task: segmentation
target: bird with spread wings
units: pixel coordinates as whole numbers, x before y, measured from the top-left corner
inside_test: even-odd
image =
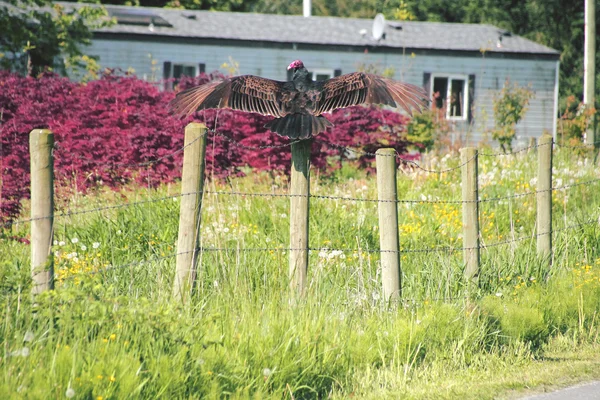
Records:
[[[219,81],[214,81],[182,91],[170,103],[171,110],[176,114],[187,116],[198,110],[216,108],[227,108],[273,116],[276,118],[264,126],[280,135],[295,139],[302,139],[311,137],[325,130],[332,125],[322,114],[341,108],[364,104],[380,104],[401,108],[410,114],[414,111],[422,112],[428,105],[429,98],[423,89],[414,85],[389,79],[372,74],[361,72],[350,73],[322,81],[313,81],[309,72],[300,60],[295,60],[288,66],[288,70],[293,72],[291,81],[282,82],[251,75],[236,76]]]

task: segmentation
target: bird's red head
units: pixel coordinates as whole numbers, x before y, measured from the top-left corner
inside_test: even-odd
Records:
[[[298,69],[300,68],[304,68],[303,62],[300,60],[295,60],[288,66],[287,70]]]

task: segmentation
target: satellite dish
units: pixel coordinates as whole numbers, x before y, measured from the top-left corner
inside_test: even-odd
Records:
[[[383,14],[379,13],[375,17],[373,22],[372,33],[373,38],[378,41],[384,36],[385,20],[385,18]]]

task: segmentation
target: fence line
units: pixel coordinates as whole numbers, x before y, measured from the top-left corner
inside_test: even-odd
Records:
[[[477,247],[457,247],[443,246],[431,248],[412,248],[396,250],[387,250],[355,248],[313,247],[308,247],[309,252],[341,252],[345,254],[359,254],[363,253],[372,254],[384,253],[401,254],[417,253],[440,252],[461,252],[466,250],[491,248],[524,241],[527,240],[534,240],[540,235],[545,235],[549,233],[545,232],[540,234],[537,233],[512,239],[485,244],[481,244]],[[230,247],[206,247],[200,246],[191,250],[176,252],[167,255],[154,257],[144,260],[116,265],[111,265],[107,267],[93,271],[81,272],[78,275],[93,275],[119,269],[125,269],[134,266],[157,262],[175,258],[180,255],[184,255],[199,252],[253,253],[260,252],[285,252],[302,250],[303,249],[285,247],[281,246],[277,247],[256,247],[252,248]],[[560,228],[553,229],[551,233],[558,233],[581,228],[588,225],[597,224],[600,215],[596,218],[592,218],[585,222],[575,224],[571,224]],[[70,280],[76,276],[70,276],[62,280]]]
[[[168,154],[159,157],[155,159],[150,160],[137,163],[115,163],[111,162],[109,163],[103,162],[102,165],[104,166],[119,167],[123,168],[134,167],[142,167],[152,165],[161,161],[168,158],[173,157],[178,154],[182,152],[187,148],[192,145],[199,140],[200,140],[208,134],[209,129],[200,136],[196,138],[192,141],[179,148]],[[80,160],[88,160],[90,159],[79,155],[78,156]],[[61,150],[60,144],[55,145],[55,150]]]
[[[461,204],[465,207],[475,204],[475,211],[479,203],[500,201],[513,198],[518,198],[537,194],[538,196],[575,187],[599,182],[600,178],[596,178],[552,188],[551,159],[544,168],[540,167],[540,171],[549,171],[549,184],[539,190],[491,198],[480,198],[474,188],[475,196],[465,197],[461,200],[405,200],[394,198],[384,198],[372,199],[343,196],[313,195],[306,189],[295,194],[273,193],[248,193],[232,191],[223,191],[195,190],[163,197],[75,211],[70,210],[61,214],[50,213],[46,216],[33,216],[29,219],[9,222],[0,226],[8,226],[19,223],[31,222],[54,218],[61,218],[95,212],[120,209],[132,206],[153,203],[192,195],[201,197],[205,194],[267,197],[283,197],[292,199],[313,198],[327,200],[370,202],[381,204],[389,203],[420,204]],[[586,222],[553,229],[551,223],[551,218],[546,218],[551,225],[541,228],[534,234],[488,244],[479,242],[480,230],[475,227],[475,235],[470,235],[478,241],[471,240],[463,247],[442,246],[425,248],[400,248],[396,250],[387,248],[373,249],[333,249],[326,247],[308,247],[308,236],[299,247],[291,245],[287,248],[281,247],[248,248],[206,247],[196,247],[192,250],[182,252],[179,247],[174,256],[187,255],[191,252],[253,252],[270,251],[305,252],[307,261],[308,252],[336,251],[360,253],[378,253],[382,256],[386,254],[446,252],[479,252],[479,250],[537,238],[539,251],[541,237],[551,240],[553,233],[580,228],[585,225],[597,223],[596,218]],[[396,150],[391,148],[389,152],[370,153],[335,144],[317,141],[328,146],[366,155],[392,157],[426,172],[443,173],[466,168],[474,164],[476,169],[478,155],[493,156],[504,156],[504,153],[464,153],[459,166],[441,170],[426,169],[416,162],[402,158]],[[208,130],[204,130],[200,136],[193,140],[186,140],[186,144],[175,152],[162,156],[158,159],[138,164],[119,164],[122,165],[137,166],[150,165],[184,150],[184,163],[186,159],[185,155],[196,141],[206,137]],[[511,153],[515,154],[538,147],[551,146],[548,150],[551,154],[553,143],[551,138],[547,141],[541,140],[539,144],[527,147]],[[479,262],[478,258],[469,260],[470,267],[469,278],[477,275]],[[292,141],[287,145],[262,146],[261,149],[276,148],[301,145],[305,146],[309,142],[299,141]],[[212,134],[221,136],[245,148],[257,149],[259,148],[246,146],[213,129]],[[171,258],[173,255],[143,260],[141,263],[153,262]],[[550,205],[538,205],[538,210],[551,208],[551,195],[547,201]],[[123,268],[140,263],[129,263],[122,266],[111,266],[110,269]],[[474,211],[472,221],[478,222],[478,212]],[[473,181],[477,182],[477,173],[475,169]],[[183,271],[187,268],[178,266],[178,270]],[[551,246],[545,246],[550,249],[546,252],[551,254]],[[538,176],[538,188],[540,184],[540,172]],[[467,193],[472,193],[474,189],[468,189]]]
[[[270,145],[252,146],[246,145],[228,136],[216,128],[208,129],[201,137],[205,137],[210,133],[214,136],[218,136],[223,138],[237,147],[248,150],[258,150],[273,149],[291,147],[291,145],[303,140],[297,140],[278,145]],[[142,167],[152,165],[165,159],[173,157],[178,154],[183,152],[187,147],[192,145],[197,140],[201,140],[200,136],[193,141],[177,149],[170,153],[151,160],[135,163],[103,163],[103,166],[120,167]],[[537,144],[528,146],[509,152],[501,152],[491,153],[479,152],[479,156],[493,157],[513,155],[535,149],[548,144]],[[375,157],[375,153],[357,150],[349,146],[332,143],[321,140],[314,140],[316,142],[332,148],[342,149],[360,155]],[[453,171],[460,168],[461,165],[452,168],[441,170],[430,170],[423,167],[415,161],[404,158],[397,151],[395,155],[402,162],[410,164],[423,171],[433,173],[444,173]],[[600,145],[600,141],[592,143],[586,143],[578,145],[569,145],[557,143],[552,143],[556,147],[566,148],[570,149],[593,148],[597,145]],[[59,141],[54,148],[56,150],[62,150]],[[89,160],[89,159],[78,154],[79,159],[84,160]]]
[[[205,190],[201,192],[177,193],[156,198],[124,203],[120,204],[54,214],[40,217],[20,219],[6,222],[0,224],[0,228],[27,223],[34,221],[51,218],[62,218],[91,213],[119,209],[170,200],[185,196],[194,195],[201,193],[211,195],[225,195],[255,197],[282,197],[286,198],[307,196],[300,194],[294,195],[286,193],[264,193],[229,191],[217,191]],[[309,194],[310,198],[348,201],[353,202],[365,202],[378,203],[395,202],[401,204],[415,204],[419,205],[430,204],[459,204],[475,202],[482,203],[499,201],[530,196],[549,191],[563,191],[574,187],[593,184],[600,182],[600,178],[596,178],[580,182],[553,187],[551,189],[537,190],[509,195],[488,198],[484,197],[473,201],[457,200],[424,200],[410,199],[388,200],[349,197],[343,196],[319,195]]]

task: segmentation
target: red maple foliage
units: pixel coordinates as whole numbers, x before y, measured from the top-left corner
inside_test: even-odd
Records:
[[[85,84],[74,82],[51,73],[46,73],[35,79],[0,70],[0,165],[1,171],[0,220],[9,221],[17,217],[20,211],[20,201],[29,196],[29,133],[32,129],[45,128],[52,130],[55,136],[55,176],[58,192],[63,188],[81,191],[103,184],[115,189],[132,182],[153,186],[180,178],[185,125],[193,120],[205,122],[210,130],[207,147],[207,175],[218,178],[241,174],[248,168],[288,173],[290,160],[289,140],[267,131],[263,126],[271,117],[229,110],[205,110],[183,120],[169,114],[167,105],[175,92],[159,90],[156,85],[126,74],[108,72],[99,79]],[[337,111],[326,117],[336,125],[313,142],[312,165],[327,173],[339,167],[343,159],[351,159],[363,167],[372,168],[373,157],[367,154],[349,152],[345,147],[351,147],[370,154],[380,147],[395,147],[401,154],[407,150],[404,129],[406,122],[405,116],[377,107],[353,107]],[[181,89],[208,81],[220,76],[203,74],[196,78],[183,78],[177,86]]]

